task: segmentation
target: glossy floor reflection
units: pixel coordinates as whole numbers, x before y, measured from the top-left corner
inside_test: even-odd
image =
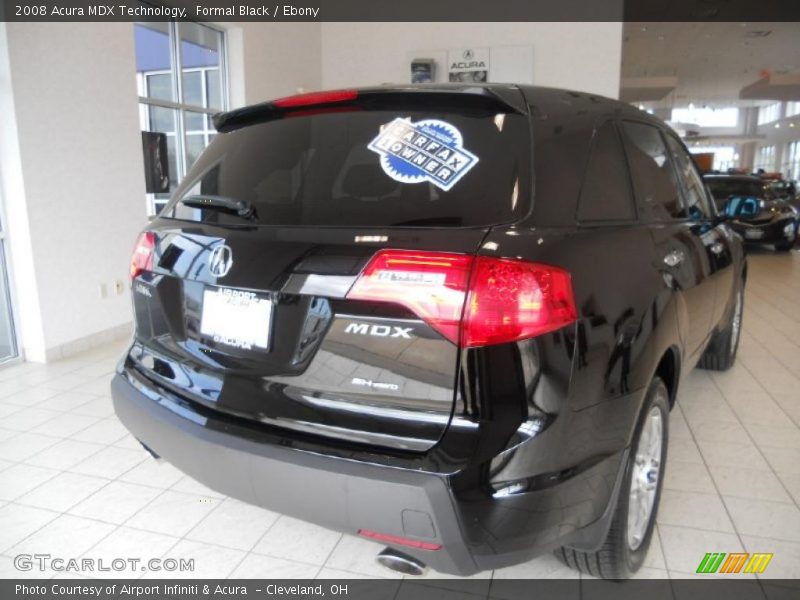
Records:
[[[196,570],[183,575],[194,578],[231,577],[276,578],[395,577],[373,560],[381,546],[236,502],[203,487],[165,463],[155,463],[113,416],[107,383],[124,344],[118,343],[49,365],[21,364],[0,370],[0,577],[53,576],[53,571],[22,573],[14,568],[12,557],[21,553],[45,553],[67,557],[195,558]],[[800,251],[778,255],[769,250],[752,251],[742,339],[738,364],[724,375],[695,370],[681,385],[677,407],[671,418],[671,445],[657,531],[641,578],[692,577],[705,552],[769,552],[775,554],[763,577],[800,578],[800,298]],[[548,555],[521,565],[478,575],[488,592],[492,579],[580,577]],[[117,576],[143,576],[139,570],[126,570]],[[458,591],[458,581],[448,584]]]

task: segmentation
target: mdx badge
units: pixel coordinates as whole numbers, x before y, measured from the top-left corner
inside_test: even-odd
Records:
[[[224,277],[230,270],[233,264],[232,251],[229,246],[223,244],[215,247],[212,251],[209,258],[208,269],[211,274],[212,275],[218,278]]]
[[[379,337],[389,337],[394,338],[413,339],[411,334],[413,327],[403,327],[383,325],[372,325],[365,323],[349,323],[345,329],[345,333],[351,334],[372,336]]]

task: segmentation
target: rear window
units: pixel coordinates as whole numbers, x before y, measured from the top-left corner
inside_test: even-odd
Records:
[[[307,114],[253,125],[225,134],[218,134],[187,175],[161,217],[225,224],[249,224],[233,213],[185,206],[179,200],[189,196],[214,196],[246,201],[255,209],[254,222],[262,225],[293,226],[462,227],[494,225],[514,220],[528,213],[530,190],[530,133],[527,117],[515,114],[500,114],[417,111],[376,110]]]

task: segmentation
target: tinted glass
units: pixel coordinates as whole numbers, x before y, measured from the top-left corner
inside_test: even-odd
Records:
[[[728,216],[738,218],[751,218],[756,216],[760,213],[761,209],[759,201],[755,197],[735,196],[728,201],[724,207],[724,213]]]
[[[594,140],[581,191],[578,213],[578,221],[630,220],[635,217],[628,173],[620,141],[613,123],[608,121],[598,129]]]
[[[674,164],[683,186],[690,218],[697,219],[712,218],[716,214],[709,202],[702,179],[698,172],[692,159],[680,142],[671,135],[667,135],[666,140],[672,154]]]
[[[630,122],[624,122],[623,129],[626,149],[641,219],[645,221],[661,221],[688,217],[678,189],[675,173],[668,158],[667,151],[658,129],[648,125]]]
[[[186,207],[178,201],[186,195],[213,195],[247,201],[256,210],[255,222],[266,225],[357,226],[481,226],[506,222],[527,213],[530,175],[530,134],[526,117],[515,115],[444,114],[412,112],[380,111],[330,112],[282,119],[253,125],[216,137],[194,165],[162,216],[219,223],[248,224],[239,217],[225,212]],[[367,147],[385,127],[399,117],[415,123],[422,119],[439,119],[460,131],[463,148],[478,159],[448,191],[428,181],[408,182],[383,164],[380,155]]]
[[[708,177],[705,182],[711,190],[717,208],[721,210],[730,198],[756,198],[773,199],[773,194],[763,182],[753,179],[744,179],[713,177]]]

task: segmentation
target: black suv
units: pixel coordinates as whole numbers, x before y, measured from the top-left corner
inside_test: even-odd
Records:
[[[798,211],[786,200],[777,196],[769,183],[755,176],[740,175],[706,174],[704,179],[710,190],[719,212],[729,218],[731,227],[748,242],[762,244],[773,244],[776,250],[785,252],[794,248],[798,235]]]
[[[740,240],[717,215],[685,146],[664,123],[626,104],[583,93],[521,86],[464,84],[339,90],[286,98],[217,115],[218,134],[137,244],[130,267],[137,333],[111,385],[117,416],[147,448],[213,489],[250,503],[383,543],[382,563],[416,573],[426,564],[442,572],[465,575],[514,563],[554,549],[564,562],[598,577],[625,578],[640,568],[651,539],[664,472],[669,415],[682,376],[696,365],[726,370],[736,358],[747,269]]]

